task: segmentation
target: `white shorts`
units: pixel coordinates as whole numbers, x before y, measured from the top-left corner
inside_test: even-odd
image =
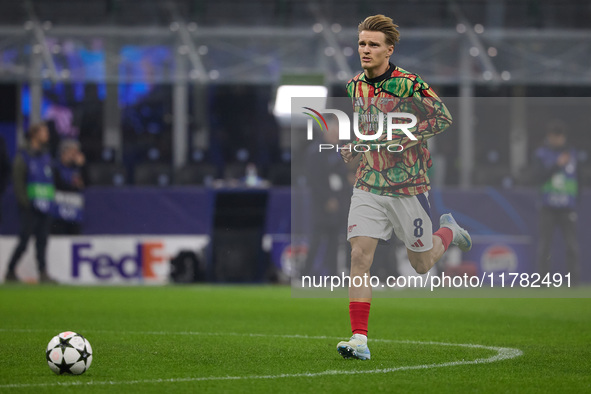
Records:
[[[429,250],[433,247],[432,234],[432,223],[430,215],[430,206],[428,200],[428,193],[412,196],[403,196],[399,197],[383,196],[354,188],[348,219],[348,230],[347,239],[360,236],[365,236],[380,239],[387,241],[392,237],[392,230],[400,240],[404,242],[407,248],[416,252],[421,252]]]

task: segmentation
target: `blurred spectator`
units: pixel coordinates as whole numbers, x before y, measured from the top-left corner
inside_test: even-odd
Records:
[[[54,167],[54,177],[56,190],[55,199],[56,202],[52,227],[52,234],[76,235],[81,233],[81,225],[83,216],[84,202],[83,192],[85,184],[82,172],[85,161],[85,155],[81,152],[79,141],[72,139],[66,139],[61,142],[59,148],[59,157],[56,161]]]
[[[566,256],[567,266],[571,276],[571,284],[577,284],[579,277],[579,265],[578,260],[579,248],[577,238],[577,218],[576,205],[580,192],[578,176],[578,167],[576,150],[567,145],[566,128],[563,123],[554,123],[547,131],[545,145],[536,150],[536,167],[537,179],[541,185],[542,203],[539,219],[540,238],[538,248],[538,262],[539,274],[543,277],[551,271],[550,254],[554,232],[556,228],[560,228],[566,245]]]
[[[10,170],[10,163],[6,146],[4,139],[0,135],[0,206],[1,208],[2,196],[8,183],[9,176]],[[0,223],[2,219],[1,215],[2,211],[0,208]]]
[[[54,202],[54,196],[55,192],[51,158],[45,147],[49,140],[49,131],[47,125],[43,123],[38,123],[31,126],[27,135],[28,142],[26,147],[20,150],[15,157],[13,168],[13,179],[14,189],[17,200],[21,228],[18,243],[9,261],[6,281],[16,281],[15,267],[26,249],[30,236],[34,234],[36,241],[36,255],[40,277],[40,282],[54,282],[46,273],[46,247],[51,224],[51,212]]]
[[[253,163],[248,163],[245,167],[245,176],[241,179],[246,187],[266,187],[270,184],[258,175],[258,171],[256,165]]]
[[[345,243],[347,219],[347,212],[349,208],[352,185],[349,181],[347,167],[343,164],[340,154],[333,151],[318,152],[318,144],[313,143],[309,148],[306,160],[306,169],[307,183],[310,191],[312,228],[310,235],[308,254],[301,274],[308,275],[318,275],[335,274],[338,270],[337,250],[340,242]],[[326,131],[321,134],[323,143],[338,145],[338,123],[330,120]]]

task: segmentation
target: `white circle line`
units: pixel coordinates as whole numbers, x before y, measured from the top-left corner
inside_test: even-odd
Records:
[[[370,339],[370,341],[377,342],[398,343],[439,346],[450,346],[485,349],[495,351],[495,355],[485,358],[438,363],[369,370],[355,370],[351,371],[335,370],[329,370],[318,372],[311,372],[288,374],[264,375],[193,377],[185,378],[157,379],[118,381],[63,382],[22,384],[17,383],[0,385],[0,389],[16,388],[81,386],[104,385],[122,385],[189,382],[237,380],[246,380],[251,379],[255,380],[270,379],[326,376],[350,374],[367,374],[388,373],[411,370],[438,368],[465,365],[491,363],[515,358],[520,356],[524,353],[519,349],[513,348],[489,346],[477,344],[464,344],[428,341],[377,339]],[[309,339],[339,339],[338,337],[279,334],[270,334],[220,333],[194,332],[190,331],[180,332],[148,331],[130,331],[87,330],[83,332],[106,333],[118,333],[148,335],[190,335],[213,336],[241,336]],[[50,330],[44,329],[6,329],[0,328],[0,332],[45,332]]]

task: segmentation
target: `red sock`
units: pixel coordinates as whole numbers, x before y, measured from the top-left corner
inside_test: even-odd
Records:
[[[433,235],[439,237],[442,241],[445,250],[446,252],[453,239],[453,234],[452,230],[446,227],[441,227],[440,229],[436,231]]]
[[[349,307],[351,326],[353,334],[361,334],[367,336],[368,328],[368,321],[371,303],[367,302],[350,302]]]

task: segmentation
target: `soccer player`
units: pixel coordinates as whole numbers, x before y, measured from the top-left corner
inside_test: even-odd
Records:
[[[427,273],[442,256],[450,244],[455,244],[463,251],[469,250],[472,244],[470,235],[456,223],[451,214],[443,214],[440,219],[440,229],[433,234],[428,198],[429,180],[426,172],[432,164],[425,140],[446,129],[452,122],[451,116],[445,106],[431,88],[417,75],[409,72],[391,63],[390,58],[399,39],[399,31],[391,19],[381,14],[366,18],[358,27],[358,50],[363,71],[347,83],[347,90],[361,119],[368,119],[367,114],[375,113],[376,107],[384,102],[384,108],[377,108],[384,113],[392,109],[387,103],[409,101],[420,105],[422,114],[416,126],[410,130],[417,140],[413,140],[397,129],[390,140],[382,138],[371,143],[371,149],[361,155],[348,217],[348,239],[351,245],[351,283],[356,276],[369,276],[375,250],[379,240],[389,240],[393,230],[397,237],[406,244],[409,261],[418,274]],[[337,350],[344,358],[371,359],[367,342],[368,319],[372,294],[371,286],[351,286],[349,288],[349,306],[351,326],[353,334],[350,340],[337,343]],[[355,145],[362,142],[358,138],[340,150],[345,163],[350,162],[356,154]],[[392,144],[404,147],[400,153],[385,149]],[[359,131],[364,134],[377,134],[369,126]]]

